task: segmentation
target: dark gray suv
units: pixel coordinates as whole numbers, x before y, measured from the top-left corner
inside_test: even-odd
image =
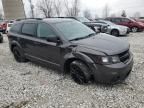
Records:
[[[130,51],[130,45],[126,42],[118,38],[105,34],[97,34],[92,30],[83,24],[77,21],[70,19],[63,19],[52,18],[48,19],[29,19],[18,21],[13,25],[8,34],[10,48],[17,62],[24,62],[28,60],[34,60],[48,65],[52,65],[64,72],[69,72],[73,80],[78,83],[81,84],[87,83],[93,79],[93,80],[104,83],[114,83],[123,81],[130,73],[132,69],[133,65],[133,57]]]

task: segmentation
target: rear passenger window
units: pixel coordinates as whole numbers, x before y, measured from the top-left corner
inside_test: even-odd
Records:
[[[119,18],[116,18],[112,19],[112,22],[116,23],[120,23],[121,21],[121,19]]]
[[[14,24],[10,30],[12,32],[16,33],[20,33],[21,28],[22,24],[20,23],[16,24]]]
[[[38,25],[37,32],[37,36],[40,38],[47,39],[45,38],[52,37],[56,37],[55,33],[54,32],[49,26],[49,25],[45,23],[41,23]]]
[[[26,35],[33,36],[37,36],[35,35],[36,33],[36,24],[32,23],[25,23],[22,28],[22,33]]]

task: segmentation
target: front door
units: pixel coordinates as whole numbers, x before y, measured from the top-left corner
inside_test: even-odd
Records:
[[[35,55],[43,61],[44,61],[57,65],[61,64],[60,63],[60,53],[61,47],[55,42],[48,42],[47,39],[49,37],[56,37],[56,34],[50,26],[46,23],[39,23],[37,29],[37,39],[35,40],[36,48],[37,48],[35,52],[36,52],[37,55]]]

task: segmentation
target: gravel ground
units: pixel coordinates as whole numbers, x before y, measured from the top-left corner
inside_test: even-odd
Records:
[[[144,33],[135,33],[130,35],[126,37],[120,37],[123,39],[129,41],[131,45],[131,49],[134,55],[134,60],[135,64],[132,72],[126,81],[121,84],[110,86],[95,84],[83,85],[79,85],[72,81],[69,76],[64,77],[63,75],[50,69],[42,67],[32,63],[18,63],[14,60],[13,56],[9,50],[7,38],[5,36],[5,40],[3,44],[0,44],[0,108],[144,108],[144,55],[143,57],[144,51]]]

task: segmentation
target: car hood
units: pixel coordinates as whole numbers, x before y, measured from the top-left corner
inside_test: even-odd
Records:
[[[74,41],[72,42],[82,47],[84,47],[90,49],[91,49],[102,52],[107,55],[113,55],[121,53],[129,49],[129,44],[125,41],[113,36],[106,34],[101,33],[99,34],[98,34],[95,36],[89,38],[83,39],[76,41]]]

